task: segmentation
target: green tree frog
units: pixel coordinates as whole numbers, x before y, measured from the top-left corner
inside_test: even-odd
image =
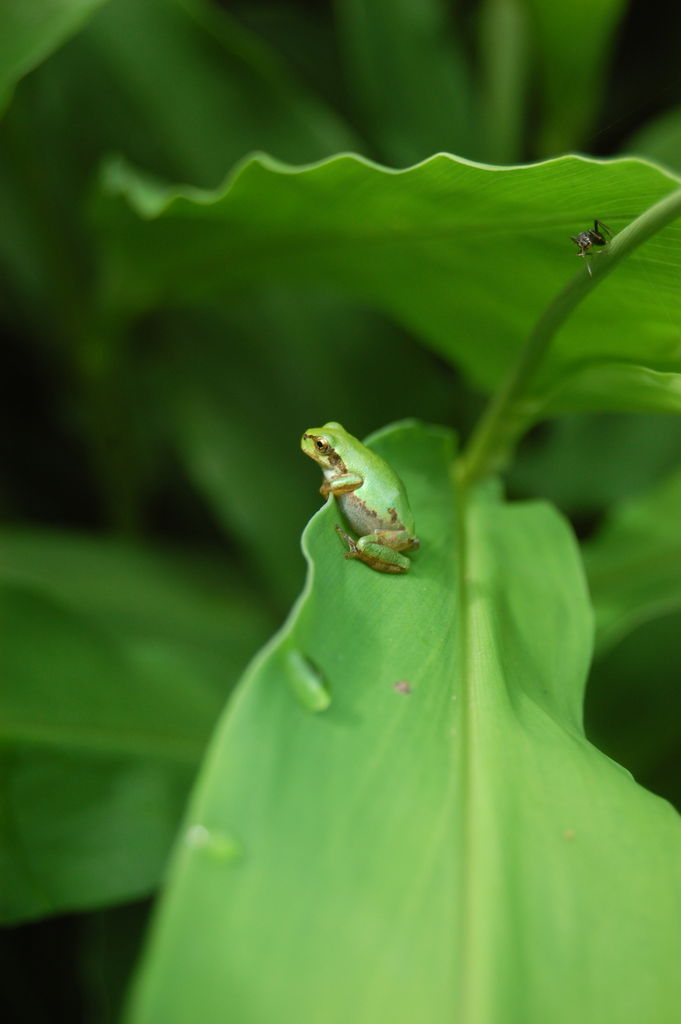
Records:
[[[320,489],[322,495],[334,494],[348,524],[360,536],[357,542],[337,525],[336,530],[349,549],[344,557],[360,560],[377,571],[395,574],[408,572],[410,560],[399,552],[417,550],[421,543],[415,535],[415,525],[403,482],[385,461],[350,434],[338,422],[330,422],[319,428],[311,428],[302,435],[301,450],[316,461],[322,469],[324,481]]]

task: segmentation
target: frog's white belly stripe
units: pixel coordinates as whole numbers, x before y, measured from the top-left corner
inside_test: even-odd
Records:
[[[366,508],[361,499],[354,492],[338,496],[343,514],[354,531],[360,536],[364,536],[378,530],[401,530],[405,528],[395,513],[394,517],[380,516]]]

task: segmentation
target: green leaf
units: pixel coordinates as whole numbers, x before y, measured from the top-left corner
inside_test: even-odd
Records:
[[[590,365],[568,372],[558,386],[549,390],[546,402],[554,414],[564,411],[588,411],[594,409],[606,411],[616,411],[625,408],[632,412],[645,412],[653,408],[656,412],[678,414],[681,409],[681,375],[676,372],[663,372],[639,365],[622,362],[611,361],[606,363]]]
[[[223,688],[224,672],[232,654],[237,662],[248,654],[248,649],[268,623],[253,593],[249,593],[228,562],[216,561],[214,556],[192,555],[85,534],[4,527],[0,529],[0,578],[6,583],[41,592],[79,613],[86,613],[104,627],[131,641],[158,642],[175,648],[174,657],[186,659],[195,655],[202,661],[201,673],[210,687]]]
[[[311,93],[278,54],[214,4],[194,0],[113,0],[95,16],[82,32],[18,89],[16,98],[0,130],[0,222],[0,276],[6,274],[28,321],[39,320],[39,334],[63,332],[66,343],[74,346],[79,333],[88,333],[92,257],[90,231],[82,223],[85,197],[89,194],[92,174],[105,155],[116,151],[157,174],[214,187],[228,168],[254,148],[266,148],[286,160],[309,161],[358,144],[354,134],[328,105]]]
[[[677,1007],[679,922],[670,898],[678,868],[681,830],[671,807],[638,787],[627,773],[587,743],[581,727],[582,690],[590,653],[591,613],[575,542],[561,517],[544,504],[505,505],[492,486],[458,494],[452,479],[453,440],[442,430],[403,424],[373,437],[373,445],[406,479],[422,544],[406,577],[386,577],[345,559],[333,528],[338,512],[331,501],[311,520],[303,541],[311,565],[306,588],[288,624],[251,666],[215,738],[194,795],[130,1015],[134,1024],[188,1019],[309,1022],[518,1021],[534,1022],[671,1021]],[[309,710],[297,697],[290,677],[292,652],[298,652],[332,697],[327,711]]]
[[[32,70],[80,28],[97,8],[103,6],[106,0],[32,0],[0,0],[0,115],[9,102],[13,87],[20,78]]]
[[[525,440],[509,473],[508,484],[514,496],[529,497],[541,496],[572,516],[602,514],[607,506],[650,488],[681,463],[681,419],[654,415],[602,413],[561,417],[544,425]]]
[[[658,118],[646,124],[628,140],[624,149],[629,153],[637,153],[667,166],[677,173],[681,173],[681,108],[677,107],[666,112]]]
[[[595,606],[599,648],[605,649],[640,623],[648,619],[681,609],[681,536],[679,530],[681,519],[681,472],[677,471],[648,493],[634,497],[614,508],[599,535],[585,546],[586,567]]]
[[[608,67],[608,54],[612,47],[613,36],[627,7],[627,0],[574,0],[570,3],[556,3],[552,0],[526,0],[532,27],[534,57],[539,68],[541,105],[539,130],[540,152],[547,155],[578,147],[583,141],[601,104],[603,85]]]
[[[106,301],[116,309],[141,310],[165,302],[225,304],[234,290],[274,283],[343,288],[351,296],[389,313],[466,372],[477,386],[491,392],[512,363],[539,316],[573,274],[587,274],[582,260],[577,261],[569,235],[592,225],[595,212],[616,232],[652,204],[678,189],[679,181],[651,164],[631,159],[598,161],[573,156],[526,167],[492,168],[440,155],[404,172],[390,171],[353,156],[341,156],[306,169],[289,168],[261,156],[248,161],[216,192],[163,187],[118,163],[108,167],[99,212]],[[553,393],[560,411],[589,408],[670,410],[679,394],[671,375],[680,371],[677,327],[680,317],[681,227],[670,225],[644,244],[593,289],[557,335],[536,383],[536,415],[550,413]],[[618,390],[604,398],[603,375],[616,381]]]
[[[377,141],[381,155],[390,162],[405,165],[424,158],[437,151],[453,151],[473,155],[472,83],[462,48],[456,34],[451,14],[443,0],[421,0],[417,5],[408,0],[340,0],[336,5],[339,40],[344,58],[350,91],[354,94],[359,121],[367,126],[369,137]]]
[[[255,604],[228,582],[219,587],[201,567],[118,543],[67,535],[3,529],[0,533],[0,605],[3,628],[0,703],[3,795],[0,847],[5,884],[0,914],[4,921],[103,905],[145,894],[157,884],[188,788],[208,734],[233,681],[264,632],[266,620]]]
[[[101,95],[109,83],[124,99],[132,95],[133,143],[153,125],[153,144],[167,157],[167,165],[192,183],[215,184],[233,163],[254,147],[266,147],[283,159],[314,160],[354,143],[354,135],[337,115],[311,93],[307,91],[278,54],[214,4],[192,0],[115,0],[91,25],[83,43],[88,50],[90,63],[100,61],[106,75],[95,74]],[[120,124],[118,147],[128,153],[128,135]],[[158,167],[158,156],[151,166]]]

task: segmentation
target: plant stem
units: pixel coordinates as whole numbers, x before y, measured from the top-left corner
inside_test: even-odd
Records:
[[[526,98],[528,75],[529,32],[526,5],[520,0],[486,0],[480,10],[480,60],[483,82],[481,101],[481,130],[484,141],[483,159],[493,163],[512,163],[520,159],[524,126],[523,113],[527,108]]]
[[[554,336],[577,305],[624,259],[636,248],[681,215],[681,188],[652,206],[626,227],[609,243],[606,251],[592,261],[591,276],[583,269],[574,276],[548,306],[535,325],[517,361],[481,416],[460,459],[458,469],[460,482],[467,483],[496,471],[503,466],[519,437],[530,424],[539,405],[539,400],[528,396],[528,387],[547,352]]]

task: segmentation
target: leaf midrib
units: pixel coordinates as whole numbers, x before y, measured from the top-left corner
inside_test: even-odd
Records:
[[[470,595],[470,581],[472,554],[470,539],[470,489],[456,484],[455,471],[452,466],[451,478],[458,537],[458,589],[460,608],[459,616],[461,695],[461,742],[459,746],[459,775],[462,781],[463,825],[461,887],[461,919],[459,987],[461,994],[461,1020],[491,1020],[494,999],[488,959],[489,945],[483,924],[491,918],[484,906],[487,887],[479,884],[478,879],[487,873],[481,868],[495,856],[494,845],[483,841],[480,834],[484,826],[480,816],[481,766],[477,752],[476,694],[481,682],[473,668],[474,603]]]

